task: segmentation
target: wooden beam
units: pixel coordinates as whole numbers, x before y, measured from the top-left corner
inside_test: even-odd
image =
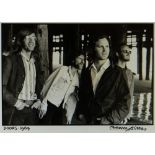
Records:
[[[40,24],[38,25],[37,26],[37,35],[39,46],[39,50],[41,54],[41,63],[42,71],[44,79],[45,81],[48,78],[49,74],[49,55],[48,51],[49,53],[48,46],[48,26],[45,24],[46,25]]]

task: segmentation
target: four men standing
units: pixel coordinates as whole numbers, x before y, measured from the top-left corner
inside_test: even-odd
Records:
[[[110,49],[110,41],[108,37],[103,35],[98,37],[94,38],[93,45],[93,63],[89,65],[86,69],[83,69],[80,79],[79,92],[79,101],[77,105],[76,112],[77,115],[80,120],[84,119],[87,121],[84,123],[93,125],[100,124],[119,124],[128,116],[130,107],[129,100],[131,96],[128,80],[125,78],[124,73],[121,67],[121,61],[118,61],[117,65],[113,65],[111,55],[112,57],[112,52]],[[33,125],[38,124],[39,116],[38,109],[41,113],[43,108],[44,103],[41,103],[40,98],[40,94],[42,87],[43,82],[41,80],[40,64],[39,59],[38,52],[35,50],[36,46],[36,38],[35,33],[27,30],[22,30],[19,34],[19,43],[20,47],[18,51],[7,58],[5,64],[3,72],[3,97],[4,103],[13,107],[9,119],[3,124],[20,125]],[[43,97],[41,101],[46,101]],[[49,101],[50,97],[49,95],[47,100]],[[120,59],[120,53],[118,53]],[[49,93],[52,90],[48,90]],[[60,104],[64,102],[62,100]],[[54,102],[53,100],[50,102]],[[69,123],[71,123],[71,119]]]

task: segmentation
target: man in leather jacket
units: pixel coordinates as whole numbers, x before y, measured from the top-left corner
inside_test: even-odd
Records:
[[[93,49],[94,55],[93,59],[93,63],[88,66],[83,72],[81,76],[81,79],[79,95],[79,103],[77,109],[77,114],[79,119],[82,120],[86,120],[86,124],[98,125],[103,124],[120,124],[128,114],[129,112],[129,107],[127,101],[129,97],[129,90],[127,84],[125,80],[122,72],[120,68],[112,65],[110,57],[111,56],[110,45],[110,41],[108,37],[104,35],[101,35],[94,38],[93,43],[94,44]]]

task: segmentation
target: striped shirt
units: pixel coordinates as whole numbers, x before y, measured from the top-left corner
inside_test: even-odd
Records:
[[[25,71],[25,78],[24,82],[23,87],[18,97],[18,99],[25,100],[35,100],[37,99],[37,95],[35,94],[36,78],[36,70],[34,62],[35,62],[34,58],[32,57],[29,59],[24,51],[22,51],[21,54],[24,65]]]

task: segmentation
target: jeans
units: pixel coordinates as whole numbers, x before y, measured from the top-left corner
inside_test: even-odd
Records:
[[[47,113],[46,114],[40,121],[40,125],[62,125],[66,124],[67,121],[65,115],[66,112],[65,111],[62,107],[62,103],[59,107],[57,107],[48,101],[47,103],[48,103]]]

